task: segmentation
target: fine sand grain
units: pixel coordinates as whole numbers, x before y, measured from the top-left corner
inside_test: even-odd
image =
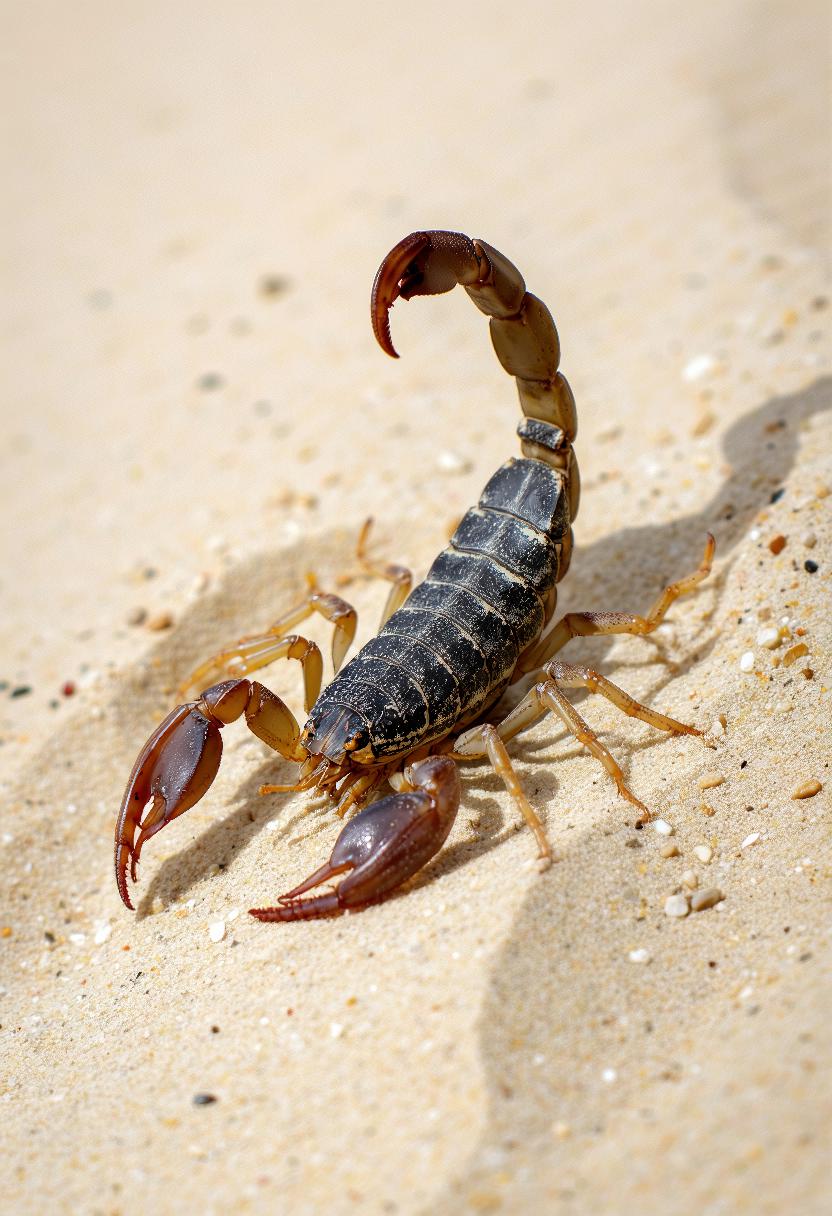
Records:
[[[484,1213],[818,1213],[829,1210],[832,545],[832,372],[830,368],[828,10],[823,4],[520,6],[422,4],[419,15],[361,3],[333,13],[274,3],[68,6],[37,2],[6,12],[5,112],[12,114],[2,329],[4,529],[1,681],[0,1193],[8,1213]],[[196,661],[291,606],[311,569],[325,586],[347,567],[361,520],[374,514],[379,552],[422,572],[492,470],[517,448],[515,390],[494,361],[484,324],[462,293],[395,307],[396,365],[374,347],[367,316],[368,289],[379,258],[407,231],[427,227],[461,228],[502,248],[553,310],[578,407],[582,502],[562,609],[646,610],[665,583],[697,567],[708,530],[718,539],[713,577],[675,606],[654,638],[578,641],[568,650],[659,710],[696,724],[705,737],[665,738],[594,697],[577,700],[663,827],[642,830],[597,763],[550,721],[518,739],[512,755],[559,859],[540,875],[530,835],[485,764],[465,769],[463,805],[445,850],[400,896],[355,916],[296,925],[260,925],[247,916],[323,862],[339,830],[331,812],[300,796],[260,798],[257,787],[293,772],[239,725],[227,730],[225,762],[210,795],[146,847],[132,915],[119,902],[111,870],[114,816],[134,756]],[[383,587],[351,587],[366,640],[381,610]],[[265,680],[300,711],[298,672],[276,669]]]

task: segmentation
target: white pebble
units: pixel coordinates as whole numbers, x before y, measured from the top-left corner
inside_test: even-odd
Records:
[[[337,1039],[343,1036],[344,1030],[344,1025],[337,1022],[332,1022],[330,1025],[330,1034],[333,1039]]]
[[[616,1081],[617,1077],[617,1071],[613,1068],[608,1067],[603,1070],[601,1075],[604,1082],[610,1084]]]
[[[653,829],[660,835],[668,837],[674,834],[675,829],[672,825],[663,819],[660,818],[653,821]]]
[[[706,864],[713,858],[713,850],[709,845],[703,844],[694,846],[693,852],[697,859]]]
[[[683,886],[690,890],[695,890],[698,886],[698,877],[695,871],[691,870],[688,870],[683,873],[681,880]]]
[[[753,846],[761,839],[761,832],[753,832],[746,837],[742,842],[740,847],[744,849]]]
[[[705,353],[693,357],[688,362],[683,369],[682,375],[685,381],[690,382],[694,382],[710,372],[716,367],[716,361],[712,355]]]
[[[80,945],[84,943],[86,939],[86,935],[81,932],[74,932],[69,934],[69,941],[76,945]]]
[[[94,944],[99,945],[106,943],[110,938],[112,931],[112,927],[106,923],[99,923],[94,934]]]
[[[470,462],[466,460],[451,450],[443,450],[438,453],[436,460],[438,468],[444,472],[453,473],[460,473],[468,471],[471,467]]]
[[[771,650],[778,648],[781,642],[781,636],[778,628],[774,626],[768,626],[760,630],[756,637],[756,644]]]
[[[664,905],[664,911],[667,916],[679,918],[688,916],[690,910],[687,896],[683,894],[675,894],[667,898]]]
[[[739,665],[742,672],[750,672],[754,670],[755,657],[753,651],[745,651],[741,657]]]
[[[648,950],[644,948],[637,948],[629,952],[629,959],[633,962],[643,964],[649,963],[651,960],[651,956]]]
[[[226,925],[224,920],[210,922],[208,928],[210,940],[216,944],[223,940],[226,930]]]
[[[725,728],[722,722],[718,718],[713,721],[710,728],[710,732],[713,736],[718,737],[724,736]]]
[[[230,923],[237,919],[240,913],[239,909],[233,907],[226,915],[225,919],[227,923]]]

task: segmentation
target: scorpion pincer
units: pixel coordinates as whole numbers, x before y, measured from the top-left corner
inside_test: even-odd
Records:
[[[128,781],[115,828],[115,871],[120,898],[131,909],[126,873],[134,880],[143,843],[204,796],[217,773],[222,755],[221,729],[240,717],[267,746],[301,766],[293,786],[263,786],[263,792],[320,790],[332,798],[340,815],[363,806],[342,828],[328,862],[271,906],[250,910],[261,921],[287,921],[332,915],[378,902],[422,868],[443,847],[461,802],[457,762],[487,756],[535,837],[542,867],[552,859],[545,832],[515,773],[505,744],[537,720],[551,713],[604,765],[621,794],[640,811],[637,827],[649,820],[649,811],[627,787],[620,767],[565,695],[574,687],[600,693],[627,714],[669,733],[701,733],[638,702],[594,670],[553,658],[575,636],[651,633],[676,598],[707,577],[715,544],[709,534],[701,564],[693,574],[667,587],[644,617],[621,612],[569,613],[553,624],[557,584],[569,567],[579,496],[574,398],[559,366],[559,338],[548,308],[528,291],[517,268],[490,245],[455,232],[415,232],[402,240],[383,260],[371,292],[371,320],[377,341],[394,358],[388,314],[396,299],[447,292],[459,283],[489,320],[492,343],[503,368],[516,379],[523,416],[518,428],[522,456],[504,462],[487,483],[478,504],[467,512],[422,582],[412,590],[409,570],[375,563],[365,553],[366,525],[357,551],[362,575],[387,578],[391,587],[379,632],[341,669],[356,629],[356,613],[344,599],[312,587],[303,602],[268,629],[231,645],[202,664],[182,687],[203,690],[171,712],[144,745]],[[301,664],[308,718],[302,730],[286,704],[249,674],[283,657]],[[315,612],[333,624],[332,657],[335,677],[322,692],[323,661],[317,645],[291,631]],[[530,674],[532,685],[513,710],[500,719],[496,706],[506,687]],[[320,895],[306,894],[331,879],[341,880]],[[386,783],[394,792],[373,802]]]

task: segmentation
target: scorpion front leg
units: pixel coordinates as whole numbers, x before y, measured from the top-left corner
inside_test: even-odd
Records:
[[[460,799],[460,785],[456,765],[449,757],[435,756],[415,764],[410,771],[409,790],[386,797],[360,812],[341,831],[328,862],[295,888],[278,898],[278,906],[251,909],[251,915],[262,921],[290,921],[330,916],[378,902],[422,868],[442,848],[456,816]],[[343,874],[335,889],[324,894],[308,897],[305,892]]]
[[[294,716],[277,696],[259,682],[239,679],[216,683],[197,698],[174,709],[150,737],[136,760],[124,793],[115,829],[115,871],[119,894],[127,908],[133,909],[127,886],[128,865],[132,882],[137,880],[136,868],[144,842],[201,799],[217,775],[222,755],[221,728],[244,715],[250,731],[287,759],[300,761],[306,758],[306,751],[299,742],[300,731]]]

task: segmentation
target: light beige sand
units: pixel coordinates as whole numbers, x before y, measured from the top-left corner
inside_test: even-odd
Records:
[[[2,738],[2,1179],[4,1211],[96,1213],[818,1213],[829,1208],[830,1094],[830,614],[832,437],[828,286],[823,258],[829,247],[828,9],[822,4],[455,5],[377,6],[204,5],[27,4],[5,11],[4,113],[12,115],[4,292]],[[720,545],[713,579],[674,609],[655,641],[586,642],[570,650],[658,708],[709,730],[707,741],[661,738],[602,704],[584,704],[640,796],[674,827],[679,856],[662,858],[663,836],[642,832],[597,765],[550,723],[517,742],[517,766],[562,860],[539,876],[532,842],[494,776],[479,764],[466,771],[464,805],[446,849],[405,896],[335,922],[263,927],[245,915],[318,866],[338,833],[332,815],[255,792],[290,772],[241,728],[228,730],[224,767],[210,796],[147,847],[134,916],[119,904],[110,866],[114,815],[134,754],[197,659],[291,604],[309,567],[327,582],[345,565],[361,519],[372,511],[385,552],[421,571],[495,466],[516,450],[514,390],[493,359],[484,325],[462,294],[395,309],[396,365],[374,347],[365,304],[377,261],[401,235],[417,227],[455,227],[487,238],[513,258],[554,311],[579,409],[583,498],[563,607],[637,610],[697,563],[708,528]],[[674,921],[662,909],[688,869],[726,896],[720,907]],[[364,638],[372,631],[384,590],[356,587]],[[787,619],[790,637],[775,651],[757,643],[758,630]],[[167,632],[127,624],[136,609],[173,616]],[[279,670],[268,681],[299,707],[297,675]],[[803,802],[790,795],[810,777],[825,788]],[[789,667],[783,656],[801,640],[809,653]],[[726,780],[703,793],[699,779],[713,771]],[[225,940],[211,942],[208,925],[223,918]]]

